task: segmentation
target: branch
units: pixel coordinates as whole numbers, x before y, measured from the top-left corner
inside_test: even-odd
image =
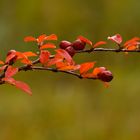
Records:
[[[30,36],[24,38],[25,43],[26,42],[32,42],[32,41],[37,43],[38,52],[34,53],[30,51],[26,52],[21,52],[13,50],[11,50],[7,53],[5,61],[0,60],[0,85],[3,84],[7,83],[16,86],[16,87],[21,89],[31,95],[31,91],[29,86],[25,83],[21,81],[18,81],[13,78],[14,75],[21,71],[37,70],[44,71],[48,71],[64,73],[74,76],[81,79],[92,79],[96,80],[96,79],[100,80],[105,83],[112,81],[113,77],[113,75],[111,71],[104,67],[94,67],[95,63],[94,61],[90,62],[85,62],[81,64],[75,63],[74,58],[73,56],[79,53],[85,53],[106,52],[140,52],[140,38],[136,37],[132,38],[133,39],[126,41],[123,45],[122,43],[122,39],[121,35],[117,34],[107,38],[112,41],[116,44],[115,48],[101,48],[98,46],[106,44],[108,42],[102,41],[100,41],[94,44],[93,42],[86,38],[82,36],[79,36],[74,42],[70,42],[65,40],[61,41],[59,45],[59,48],[57,50],[55,44],[46,42],[46,41],[57,40],[57,36],[54,34],[49,35],[49,37],[45,34],[41,35],[37,38]],[[20,65],[19,67],[14,64],[18,61],[23,65]],[[54,53],[52,55],[51,52],[47,49],[55,49]],[[33,61],[28,57],[30,57],[35,57],[37,58]],[[86,44],[88,44],[90,48],[86,48]]]
[[[140,52],[140,49],[133,50],[121,49],[105,48],[95,48],[91,49],[87,49],[79,51],[76,52],[79,53],[85,53],[98,52]]]

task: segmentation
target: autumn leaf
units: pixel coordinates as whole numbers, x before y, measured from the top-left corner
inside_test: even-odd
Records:
[[[77,40],[78,39],[79,39],[84,42],[90,45],[92,45],[92,42],[88,39],[82,36],[78,36]]]
[[[27,86],[29,85],[21,81],[15,81],[15,86],[20,89],[29,94],[30,95],[32,95],[32,92],[29,86]]]
[[[42,50],[39,57],[40,61],[42,64],[46,64],[48,61],[50,56],[50,52],[46,50]]]
[[[14,76],[18,71],[18,68],[10,66],[9,65],[5,73],[5,77],[9,78],[10,77]]]
[[[133,44],[137,45],[138,41],[140,41],[140,38],[136,37],[133,38],[129,40],[124,43],[124,46],[135,45]]]
[[[52,58],[51,60],[50,58],[47,64],[48,67],[54,65],[59,62],[62,62],[64,60],[61,58]]]
[[[57,49],[56,51],[61,57],[65,58],[66,61],[72,65],[73,63],[74,65],[74,62],[72,58],[68,53],[68,52],[63,49]]]
[[[86,78],[90,78],[93,79],[91,78],[96,79],[96,76],[92,73],[85,73],[81,75],[83,76],[81,77]]]
[[[82,74],[87,73],[87,71],[94,67],[94,66],[96,62],[88,62],[81,64],[80,71],[81,76]]]
[[[104,41],[100,41],[96,43],[92,46],[95,48],[101,45],[103,45],[107,43]]]
[[[67,65],[69,66],[64,66],[59,68],[59,70],[68,71],[66,70],[75,71],[79,69],[80,69],[80,65]]]
[[[55,48],[57,47],[55,45],[51,43],[48,43],[43,45],[39,48],[42,49]]]
[[[28,57],[27,57],[28,55],[35,55],[35,54],[33,54],[32,52],[25,52],[25,54],[21,52],[16,52],[16,55],[17,55],[17,59],[21,59],[20,62],[24,64],[32,65],[32,61],[29,60]],[[27,53],[27,54],[26,53]],[[26,55],[27,55],[27,56]]]
[[[30,87],[25,83],[21,81],[17,81],[13,78],[9,77],[6,77],[1,80],[7,82],[7,83],[12,85],[22,90],[30,95],[32,95],[32,93]]]
[[[30,42],[37,41],[35,40],[37,39],[32,36],[28,36],[24,38],[24,41],[26,42]]]
[[[40,43],[44,41],[47,36],[45,35],[47,34],[43,34],[41,35],[37,38],[37,42]]]
[[[15,50],[11,50],[10,52],[9,50],[9,53],[6,58],[5,63],[9,63],[11,60],[15,58],[15,60],[17,56],[17,52]]]
[[[55,34],[51,34],[51,35],[45,37],[45,40],[57,40],[57,36]]]
[[[126,50],[136,50],[137,48],[137,46],[129,46],[124,48],[128,49]]]
[[[122,42],[122,38],[120,34],[116,34],[116,35],[109,37],[108,36],[108,40],[111,40],[116,43],[120,45]]]
[[[34,53],[30,51],[28,52],[21,53],[27,57],[31,57],[36,56],[38,55]]]

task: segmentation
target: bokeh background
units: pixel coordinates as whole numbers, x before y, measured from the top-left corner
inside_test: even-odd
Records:
[[[97,60],[97,66],[104,66],[111,70],[114,75],[114,79],[111,83],[109,88],[105,88],[100,81],[82,80],[69,75],[49,72],[22,72],[16,76],[17,79],[27,82],[31,87],[34,95],[31,97],[19,90],[9,85],[4,85],[0,86],[0,140],[84,140],[140,140],[140,77],[140,54],[132,53],[125,55],[122,53],[95,53],[94,55],[84,54],[76,56],[75,58],[77,62],[93,61]],[[21,51],[31,50],[36,51],[35,45],[31,43],[27,44],[23,42],[23,37],[30,35],[37,36],[43,33],[50,34],[54,33],[58,35],[59,39],[57,43],[62,39],[66,39],[72,42],[78,35],[82,35],[90,39],[95,42],[101,40],[105,40],[109,36],[118,33],[122,35],[124,40],[127,40],[135,36],[140,36],[139,30],[140,20],[140,0],[11,0],[0,0],[0,57],[4,59],[7,51],[10,49],[15,49]],[[109,43],[107,47],[113,47],[113,43]]]

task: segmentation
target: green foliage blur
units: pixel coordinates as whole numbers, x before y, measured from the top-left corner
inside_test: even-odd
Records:
[[[31,97],[19,90],[9,85],[4,85],[0,86],[0,140],[140,140],[140,85],[140,54],[132,53],[128,55],[121,53],[111,53],[101,52],[103,53],[87,54],[80,54],[75,57],[75,59],[78,63],[89,61],[97,61],[97,66],[105,66],[113,72],[114,78],[109,88],[105,88],[101,81],[81,80],[72,76],[60,73],[44,72],[32,71],[34,72],[21,72],[15,78],[26,82],[31,86],[34,95]],[[82,35],[90,39],[94,42],[101,40],[105,40],[109,36],[119,33],[123,36],[124,41],[136,36],[140,36],[139,30],[140,20],[140,1],[136,0],[53,0],[0,0],[0,58],[4,60],[7,50],[14,49],[21,51],[36,50],[35,44],[22,42],[24,37],[30,35],[37,36],[43,33],[50,34],[54,33],[58,35],[59,39],[57,43],[61,40],[64,39],[71,41],[75,40],[78,35]],[[107,47],[113,47],[116,45],[109,41]]]

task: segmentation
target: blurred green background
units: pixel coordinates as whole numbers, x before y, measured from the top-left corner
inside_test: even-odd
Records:
[[[132,53],[126,56],[122,53],[97,53],[95,54],[80,54],[74,58],[78,62],[93,61],[97,60],[97,66],[104,66],[111,70],[114,75],[114,79],[111,83],[109,88],[105,88],[100,81],[82,80],[69,75],[49,72],[22,72],[16,76],[17,79],[27,82],[31,87],[34,95],[31,97],[19,90],[9,85],[4,85],[0,86],[0,140],[140,140],[140,77],[140,54]],[[140,0],[58,0],[12,0],[0,0],[0,57],[4,59],[6,52],[10,49],[15,49],[21,51],[31,50],[36,51],[35,45],[31,43],[27,44],[23,42],[23,37],[30,35],[37,36],[43,33],[50,34],[54,33],[58,35],[59,39],[58,42],[63,39],[73,41],[78,35],[82,35],[94,41],[105,40],[108,36],[120,33],[123,37],[125,41],[135,36],[140,36],[139,32],[140,18]],[[108,47],[113,47],[114,43],[109,43]]]

